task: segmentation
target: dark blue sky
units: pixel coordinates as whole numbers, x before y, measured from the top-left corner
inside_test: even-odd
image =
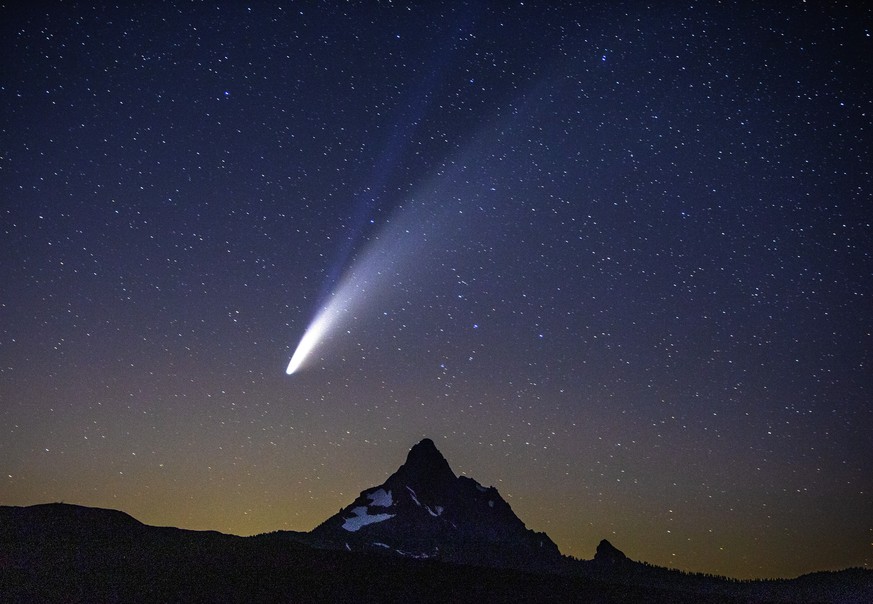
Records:
[[[634,558],[677,568],[743,577],[780,576],[873,563],[873,469],[870,462],[873,262],[870,199],[873,30],[872,10],[829,3],[588,3],[570,10],[537,3],[183,4],[157,2],[129,8],[86,5],[2,9],[0,205],[0,503],[21,505],[56,500],[123,509],[145,522],[247,534],[282,529],[308,530],[399,466],[412,443],[431,436],[455,469],[497,487],[529,527],[547,532],[565,553],[588,558],[605,537]],[[283,370],[319,309],[348,291],[354,300],[297,375]]]

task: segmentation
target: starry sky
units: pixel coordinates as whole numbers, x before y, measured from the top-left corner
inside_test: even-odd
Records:
[[[744,577],[785,577],[815,570],[873,565],[873,232],[870,205],[873,188],[873,9],[854,2],[584,2],[571,9],[538,2],[133,3],[4,3],[0,15],[0,503],[14,506],[56,501],[122,509],[143,522],[247,535],[276,530],[308,530],[394,471],[419,439],[432,437],[455,471],[496,487],[530,529],[547,532],[564,553],[589,560],[603,537],[634,558],[679,569]],[[298,373],[284,370],[312,320],[338,299],[342,309]]]

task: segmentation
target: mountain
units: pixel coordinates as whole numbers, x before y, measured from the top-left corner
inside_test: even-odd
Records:
[[[0,602],[249,602],[256,601],[361,602],[405,601],[428,602],[594,602],[617,604],[640,602],[671,604],[813,602],[860,604],[873,602],[873,570],[862,569],[815,573],[788,580],[741,581],[662,568],[632,560],[607,540],[600,541],[592,561],[563,557],[547,535],[529,530],[495,489],[454,473],[432,441],[425,439],[411,448],[404,464],[380,485],[366,489],[352,503],[308,533],[282,531],[250,537],[145,525],[123,512],[63,504],[46,504],[27,507],[0,506]]]
[[[494,487],[485,487],[473,479],[455,474],[432,440],[425,439],[411,448],[404,464],[383,483],[365,490],[349,505],[310,532],[313,545],[360,551],[379,551],[419,559],[437,559],[450,562],[514,568],[556,569],[564,560],[554,542],[545,534],[528,529]]]

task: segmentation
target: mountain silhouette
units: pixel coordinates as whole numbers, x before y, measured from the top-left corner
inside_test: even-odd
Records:
[[[598,545],[595,554],[594,561],[602,565],[618,565],[627,563],[629,560],[625,554],[613,546],[609,541],[604,539]]]
[[[494,487],[485,487],[473,479],[455,474],[432,440],[424,439],[410,449],[405,463],[382,484],[366,489],[349,505],[314,529],[310,534],[315,545],[353,550],[377,551],[415,558],[433,558],[453,562],[524,568],[548,568],[561,564],[562,557],[556,545],[547,535],[529,530]]]
[[[57,503],[22,507],[0,506],[0,602],[169,602],[173,601],[226,602],[279,601],[342,602],[387,601],[454,602],[511,601],[693,604],[818,602],[856,604],[873,602],[873,571],[861,568],[815,573],[788,580],[742,581],[663,568],[632,560],[604,538],[590,561],[562,556],[548,535],[529,530],[495,489],[454,473],[431,439],[424,439],[411,448],[404,463],[381,484],[365,490],[349,505],[308,533],[282,531],[250,537],[145,525],[124,512]]]

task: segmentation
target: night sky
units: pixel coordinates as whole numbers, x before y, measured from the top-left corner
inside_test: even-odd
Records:
[[[585,3],[574,9],[523,3],[145,3],[140,8],[9,2],[0,10],[0,504],[23,505],[55,501],[121,509],[144,522],[246,535],[277,530],[309,530],[395,470],[420,438],[431,437],[455,470],[497,488],[529,528],[549,533],[563,553],[589,559],[603,537],[635,559],[676,568],[741,577],[794,576],[814,570],[873,565],[873,126],[873,10],[859,2]],[[321,309],[332,309],[332,322],[297,373],[285,375],[290,357]]]

